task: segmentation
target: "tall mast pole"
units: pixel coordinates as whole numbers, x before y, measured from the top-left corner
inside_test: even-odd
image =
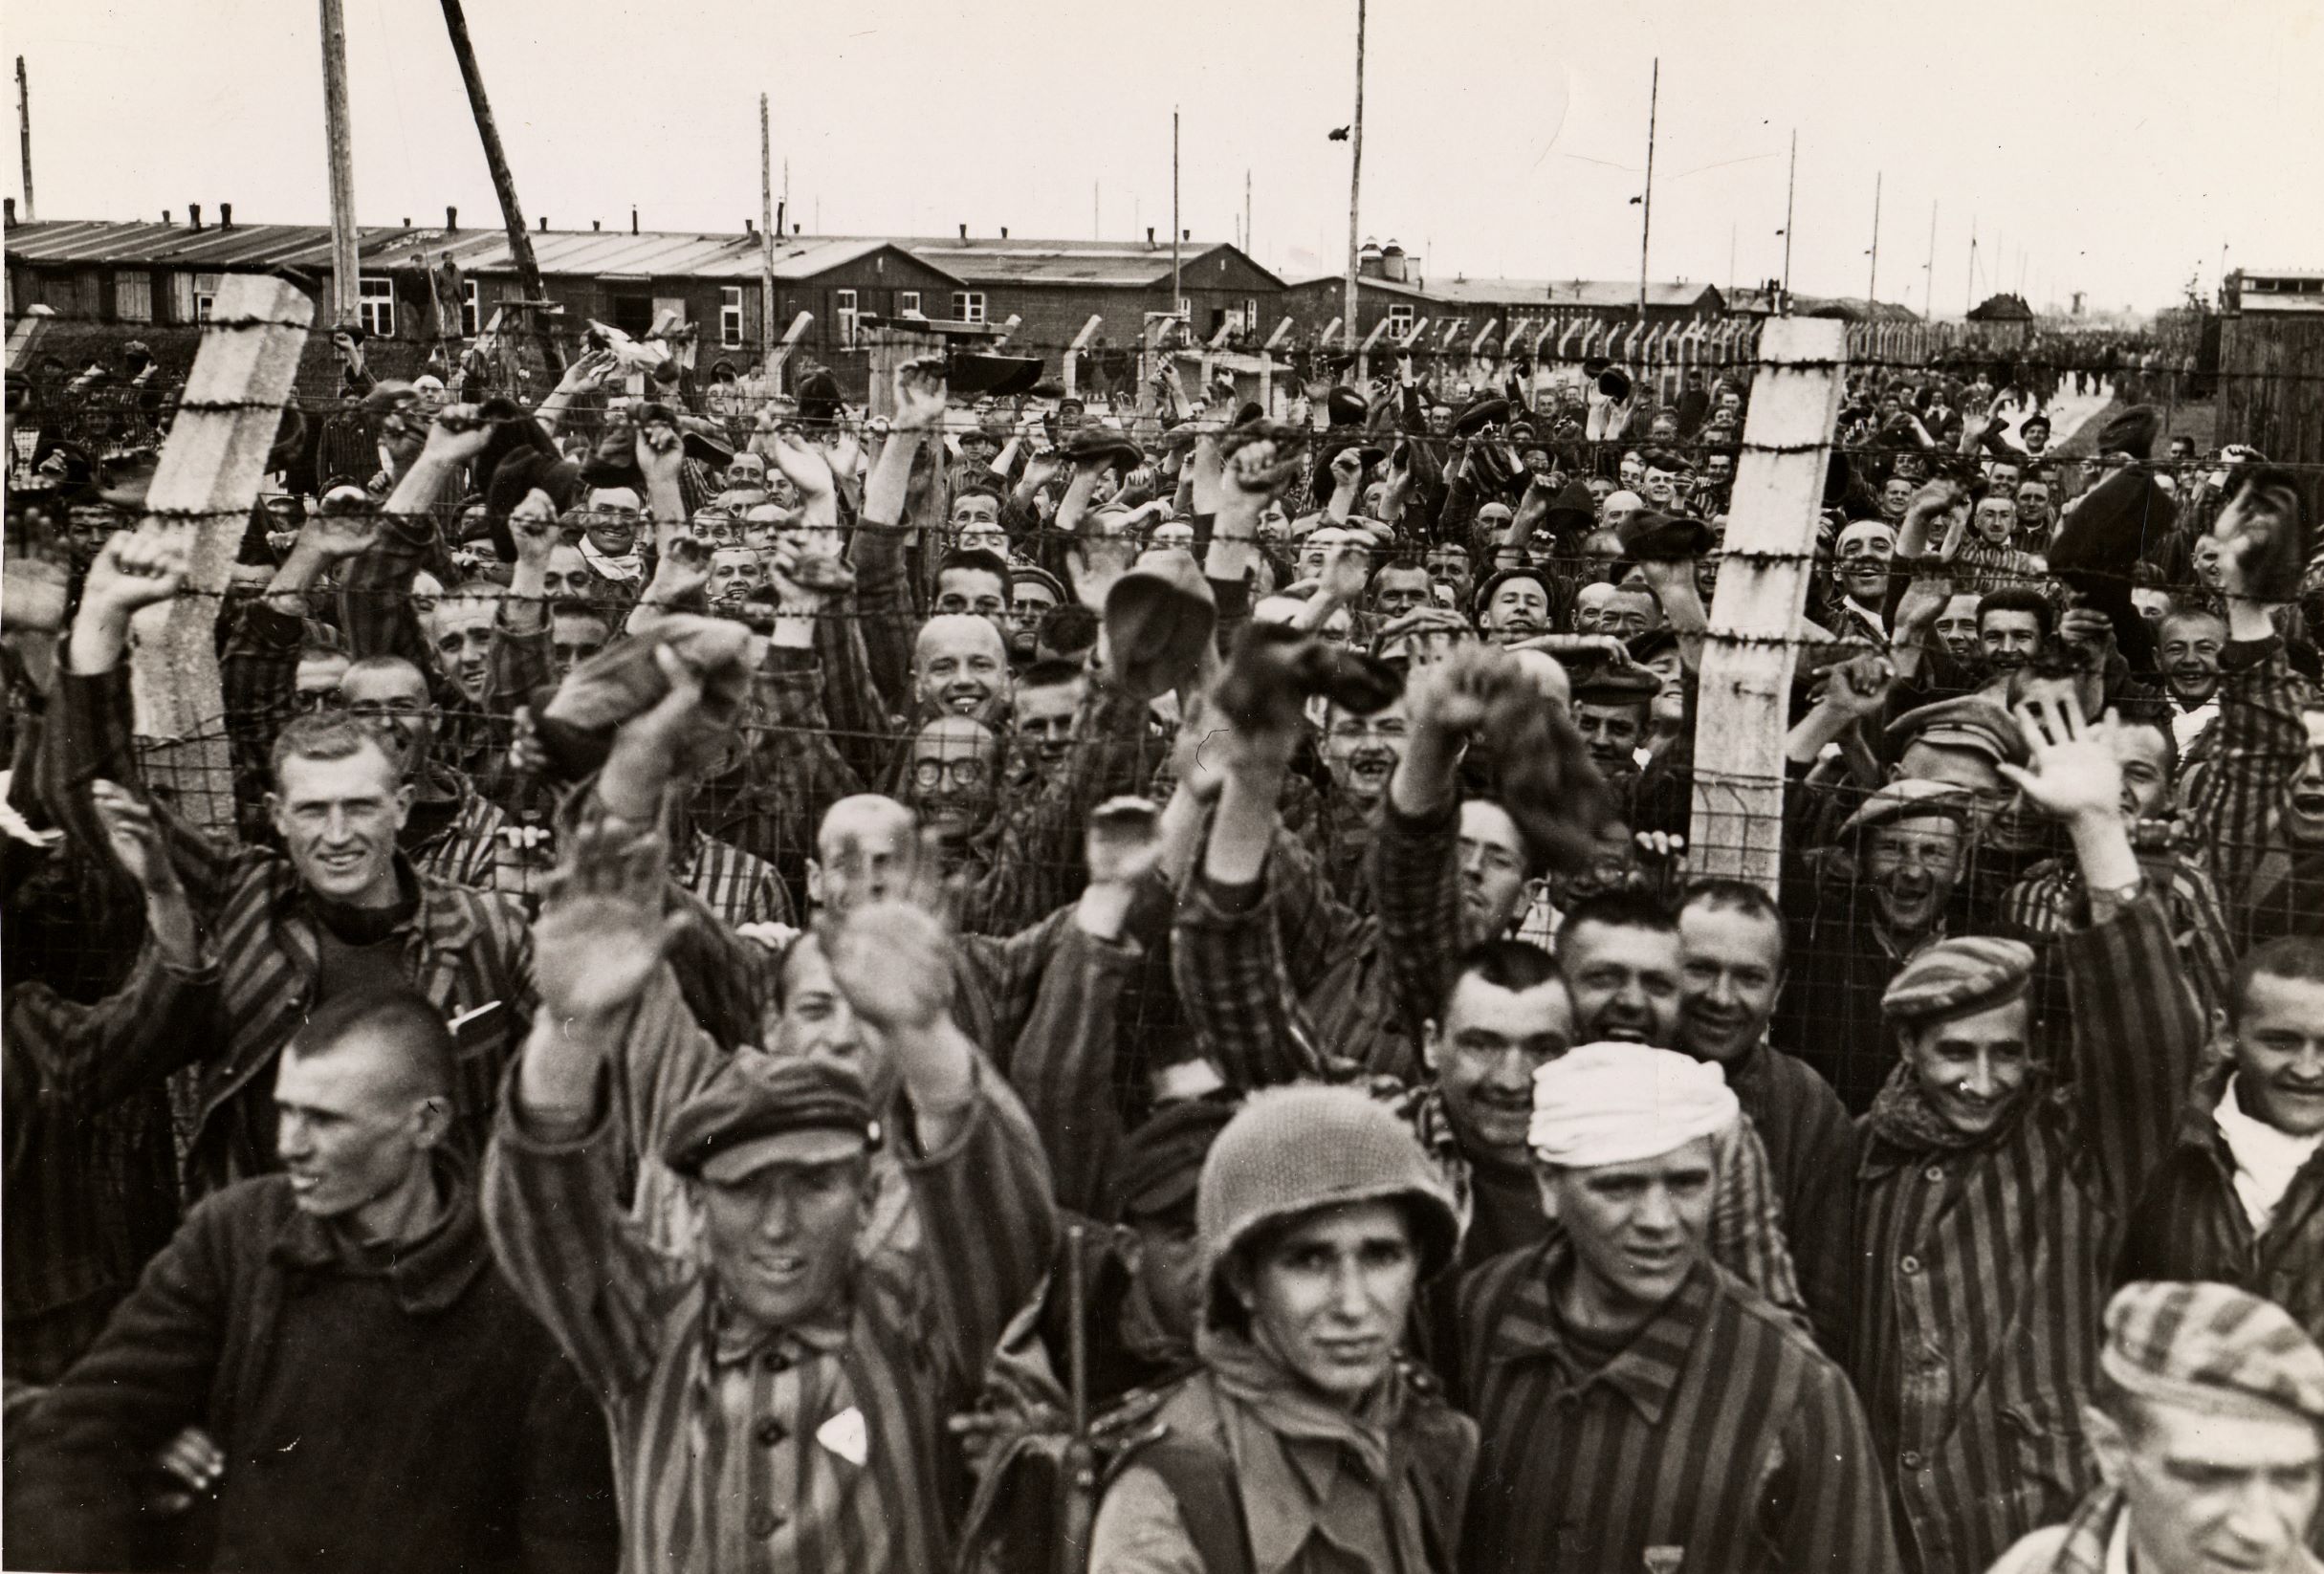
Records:
[[[359,294],[359,238],[356,227],[345,51],[345,33],[341,0],[320,0],[320,25],[332,236],[332,310],[335,323],[351,323],[356,316]]]
[[[1973,214],[1970,237],[1966,278],[1964,282],[1964,315],[1974,307],[1975,272],[1978,244],[1976,233],[1976,218]]]
[[[19,94],[20,152],[25,222],[34,222],[35,214],[28,77],[24,56],[20,55],[15,57],[15,71]]]
[[[1344,347],[1352,353],[1358,345],[1358,273],[1360,186],[1363,135],[1363,98],[1366,21],[1366,0],[1357,0],[1354,116],[1351,128],[1351,158],[1349,211],[1343,317]]]
[[[467,92],[510,243],[511,256],[527,301],[543,301],[546,297],[538,265],[482,79],[460,0],[441,0],[449,34]],[[561,375],[564,361],[539,311],[526,310],[549,372]],[[324,0],[327,7],[335,11],[340,0]]]
[[[1790,139],[1789,171],[1787,192],[1787,220],[1784,231],[1785,242],[1783,274],[1784,314],[1788,315],[1790,290],[1793,220],[1796,173],[1797,133],[1793,128]]]
[[[1650,120],[1644,192],[1642,200],[1641,254],[1638,303],[1641,324],[1646,320],[1648,302],[1648,256],[1651,231],[1652,186],[1658,100],[1658,56],[1654,61],[1650,91]]]
[[[1867,309],[1869,317],[1876,319],[1876,286],[1882,175],[1876,171],[1875,210],[1873,220],[1870,273],[1868,280]]]
[[[1928,260],[1924,270],[1926,276],[1924,291],[1924,321],[1933,321],[1934,266],[1938,227],[1938,204],[1933,201]]]
[[[775,262],[775,217],[773,200],[770,109],[768,94],[762,92],[760,98],[761,144],[761,283],[762,365],[772,375],[777,352]]]
[[[1251,215],[1252,211],[1252,201],[1251,197],[1252,182],[1250,169],[1246,165],[1245,195],[1243,235],[1243,248],[1246,252],[1255,254],[1252,234]]]
[[[1179,112],[1173,107],[1173,121],[1172,292],[1171,312],[1177,313],[1182,295],[1180,241],[1179,171]]]

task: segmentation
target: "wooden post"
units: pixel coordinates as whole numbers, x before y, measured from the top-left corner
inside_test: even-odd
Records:
[[[774,376],[776,344],[773,324],[776,308],[775,251],[776,241],[773,198],[769,97],[763,91],[760,97],[761,146],[761,176],[760,255],[762,363],[769,377]]]
[[[1357,0],[1357,24],[1355,45],[1355,87],[1351,150],[1348,232],[1342,319],[1346,325],[1346,349],[1357,349],[1360,188],[1363,142],[1363,104],[1366,20],[1366,0]]]
[[[314,304],[296,285],[258,274],[230,274],[223,280],[148,492],[147,512],[167,520],[190,549],[184,594],[138,613],[133,624],[132,684],[138,734],[164,744],[146,761],[148,781],[171,789],[177,807],[194,822],[231,832],[235,804],[224,727],[225,711],[213,628],[314,315]]]
[[[355,321],[360,293],[360,255],[354,195],[342,0],[320,0],[320,25],[332,240],[331,297],[334,325],[343,325]]]
[[[1369,382],[1370,355],[1373,347],[1387,331],[1390,325],[1388,318],[1384,316],[1364,338],[1357,351],[1356,373],[1355,383],[1360,386]],[[1424,318],[1415,327],[1425,325]]]
[[[14,61],[19,95],[20,154],[25,223],[35,222],[36,214],[34,196],[31,120],[29,101],[29,83],[24,56],[19,54]]]
[[[1093,314],[1086,320],[1065,350],[1063,356],[1062,378],[1066,396],[1079,398],[1078,365],[1081,353],[1085,351],[1103,323],[1103,316]]]
[[[787,362],[804,338],[813,320],[812,313],[798,313],[769,357],[764,376],[767,383],[767,396],[772,397],[780,393],[782,375]]]
[[[1824,318],[1771,319],[1764,333],[1729,513],[1729,523],[1701,666],[1689,857],[1696,871],[1752,880],[1775,895],[1781,872],[1785,773],[1784,745],[1799,628],[1814,563],[1814,541],[1829,452],[1845,380],[1844,325]]]
[[[537,258],[483,82],[460,0],[441,0],[449,34],[480,138],[525,300],[545,301],[547,297]],[[539,310],[527,315],[551,379],[562,376],[564,360]],[[326,5],[336,10],[340,0],[325,0]]]

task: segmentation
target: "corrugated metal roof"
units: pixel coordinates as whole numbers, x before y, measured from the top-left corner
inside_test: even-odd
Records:
[[[331,233],[322,226],[236,226],[227,229],[102,221],[55,221],[13,226],[5,236],[11,254],[32,262],[262,269],[284,266],[328,267]],[[533,247],[542,273],[552,276],[758,277],[760,237],[748,233],[545,230],[532,233]],[[449,254],[466,270],[476,273],[514,272],[505,230],[375,227],[362,230],[359,249],[365,264],[383,269],[415,265]],[[911,254],[888,241],[864,238],[784,237],[777,243],[776,277],[789,282],[810,278],[885,250]],[[936,263],[930,264],[954,283],[964,282]]]
[[[1167,285],[1171,273],[1171,250],[1166,240],[1150,246],[1136,241],[1066,241],[1032,238],[1006,239],[909,238],[895,242],[915,255],[972,283],[1039,283],[1088,287],[1152,288]],[[1229,243],[1183,243],[1180,251],[1181,273],[1222,252],[1233,253],[1270,280],[1276,276]]]
[[[1635,280],[1491,278],[1436,278],[1429,282],[1429,291],[1449,301],[1470,305],[1606,308],[1635,307],[1640,294]],[[1646,291],[1650,307],[1687,308],[1702,305],[1716,291],[1711,284],[1650,280]]]

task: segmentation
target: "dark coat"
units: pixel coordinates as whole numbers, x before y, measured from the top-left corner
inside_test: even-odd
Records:
[[[195,1516],[210,1519],[207,1563],[219,1569],[470,1571],[546,1566],[611,1568],[616,1561],[608,1444],[572,1371],[493,1266],[470,1188],[457,1180],[450,1216],[405,1256],[371,1270],[349,1262],[321,1224],[296,1209],[288,1177],[267,1176],[227,1187],[194,1210],[96,1344],[11,1435],[8,1563],[13,1567],[123,1569],[153,1565],[160,1530],[142,1506],[158,1453],[186,1426],[207,1430],[228,1459],[215,1500]]]

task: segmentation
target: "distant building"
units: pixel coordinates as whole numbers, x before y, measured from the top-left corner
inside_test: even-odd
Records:
[[[1978,337],[1986,343],[1998,347],[2015,347],[2026,343],[2035,318],[2035,313],[2021,296],[2012,292],[1990,295],[1966,314],[1966,321],[1978,331]]]
[[[2226,310],[2249,313],[2324,313],[2324,271],[2267,271],[2238,269],[2226,276]]]

